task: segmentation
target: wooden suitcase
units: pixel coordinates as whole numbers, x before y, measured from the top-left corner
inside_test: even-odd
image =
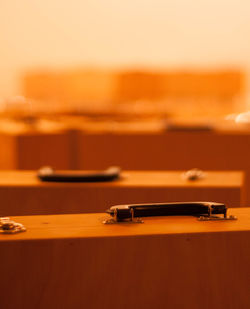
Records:
[[[64,130],[52,130],[44,132],[32,130],[30,131],[0,134],[0,169],[6,170],[15,169],[27,170],[28,169],[37,169],[44,165],[51,165],[55,168],[62,169],[69,169],[72,165],[72,156],[71,151],[73,151],[75,147],[71,150],[72,144],[71,138],[73,138],[70,133]]]
[[[35,171],[0,171],[0,216],[25,215],[52,214],[80,213],[103,212],[111,205],[133,203],[160,202],[187,201],[194,201],[209,200],[222,202],[230,207],[239,206],[241,201],[241,196],[244,192],[244,176],[242,172],[205,172],[207,177],[198,181],[187,181],[182,178],[182,172],[155,171],[123,171],[121,179],[113,182],[91,183],[60,183],[42,182],[38,180]]]
[[[121,309],[134,308],[153,309],[151,308],[233,309],[237,308],[246,309],[250,308],[250,208],[233,208],[228,212],[238,216],[238,221],[199,221],[193,217],[165,217],[145,218],[143,224],[122,223],[107,226],[101,223],[106,214],[86,214],[70,215],[14,217],[15,221],[22,223],[28,228],[26,232],[10,235],[0,234],[0,261],[1,269],[0,292],[1,308],[7,309],[18,308],[70,309],[74,308],[103,309],[117,308]]]
[[[239,129],[233,128],[217,128],[211,131],[172,131],[156,130],[140,132],[115,132],[111,133],[105,132],[83,132],[78,135],[79,143],[78,141],[79,148],[78,153],[80,165],[79,169],[101,169],[111,164],[115,164],[121,166],[125,169],[136,170],[185,170],[193,168],[199,168],[205,170],[241,170],[246,172],[247,179],[246,181],[248,189],[244,198],[244,206],[249,205],[250,201],[250,189],[250,133],[248,129]]]

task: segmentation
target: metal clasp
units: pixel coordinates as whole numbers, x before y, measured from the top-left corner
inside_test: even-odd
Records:
[[[130,210],[131,215],[130,220],[123,221],[119,222],[117,218],[117,209],[114,210],[114,217],[112,218],[106,219],[102,222],[105,224],[114,224],[123,222],[124,223],[144,223],[144,221],[140,218],[135,218],[134,215],[134,210],[132,207]]]
[[[206,174],[201,170],[197,168],[192,168],[194,169],[191,169],[183,173],[182,176],[183,179],[189,181],[195,181],[204,179],[206,176]]]
[[[201,216],[197,219],[200,221],[222,221],[233,220],[237,220],[237,217],[233,215],[228,216],[224,216],[222,217],[213,215],[211,216]]]
[[[237,220],[237,217],[233,215],[227,216],[227,213],[226,213],[222,216],[220,216],[212,215],[212,209],[211,205],[208,205],[209,209],[209,212],[207,216],[203,216],[205,215],[199,217],[198,220],[201,221],[222,221],[233,220]]]
[[[9,217],[4,217],[0,218],[0,233],[7,234],[12,234],[26,231],[26,228],[20,223],[18,223],[12,220],[11,221]]]

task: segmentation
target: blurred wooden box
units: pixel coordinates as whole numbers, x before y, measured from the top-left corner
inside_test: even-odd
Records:
[[[38,100],[44,100],[47,105],[52,101],[63,103],[68,103],[68,107],[73,107],[76,102],[81,102],[81,108],[90,103],[92,104],[112,102],[112,103],[131,102],[141,100],[148,100],[152,102],[169,99],[174,101],[180,98],[187,101],[193,100],[194,105],[198,108],[199,102],[194,101],[198,99],[211,99],[217,101],[218,105],[222,105],[228,112],[232,111],[235,98],[244,99],[246,79],[244,71],[236,70],[191,70],[187,71],[151,70],[126,70],[119,71],[108,69],[87,69],[81,68],[76,70],[54,71],[39,71],[27,72],[23,78],[23,92],[26,97]],[[176,112],[182,111],[178,103],[175,108]],[[209,104],[205,109],[209,109]]]
[[[250,131],[233,131],[223,130],[188,132],[174,132],[159,130],[158,131],[132,132],[82,132],[79,135],[79,157],[82,158],[80,164],[80,168],[84,169],[103,168],[110,165],[119,165],[125,169],[138,170],[184,170],[196,167],[208,170],[238,170],[250,168]]]
[[[100,102],[108,102],[114,97],[114,89],[116,85],[116,77],[113,71],[109,70],[97,70],[71,69],[73,70],[59,71],[40,71],[27,73],[23,79],[23,91],[26,97],[40,100],[49,101],[51,100],[62,103],[62,107],[65,102],[67,107],[76,107],[78,102],[82,102],[82,106],[90,103],[94,105]]]
[[[246,172],[246,187],[250,188],[250,153],[250,130],[228,130],[216,129],[211,131],[178,131],[165,131],[161,130],[149,132],[115,132],[111,133],[105,132],[82,132],[78,135],[79,143],[78,159],[80,169],[102,169],[110,165],[116,165],[120,166],[124,169],[139,170],[188,170],[195,167],[205,170],[241,170]],[[246,206],[250,202],[250,195],[245,190],[244,202]]]
[[[244,92],[245,88],[245,76],[243,72],[237,70],[233,71],[228,70],[226,71],[171,71],[152,72],[146,71],[134,71],[120,72],[117,76],[117,85],[116,96],[118,101],[150,100],[155,101],[166,97],[175,98],[210,98],[219,98],[230,99]]]
[[[49,165],[59,169],[66,169],[71,168],[71,140],[70,134],[66,131],[61,130],[57,131],[45,132],[34,131],[11,133],[1,133],[0,138],[0,169],[37,169],[43,166],[47,166]]]
[[[250,212],[249,208],[230,209],[230,213],[238,216],[238,221],[202,222],[193,217],[179,217],[145,218],[144,224],[130,224],[102,225],[104,214],[93,214],[46,216],[14,217],[15,221],[22,223],[28,228],[24,233],[9,235],[0,234],[0,250],[1,276],[0,291],[1,307],[5,309],[20,308],[35,308],[48,309],[61,308],[68,309],[77,308],[102,309],[115,308],[124,309],[131,308],[158,309],[167,308],[184,309],[182,308],[205,309],[217,308],[224,309],[240,308],[245,309],[250,307],[249,291],[250,287]]]
[[[167,202],[182,201],[209,201],[224,202],[227,206],[234,207],[240,204],[244,181],[244,174],[241,172],[206,172],[206,178],[195,182],[187,181],[182,178],[182,172],[155,171],[123,171],[121,179],[113,182],[91,183],[61,183],[41,182],[36,176],[36,171],[0,171],[0,195],[1,199],[0,216],[21,215],[56,214],[103,212],[112,205],[132,203]]]

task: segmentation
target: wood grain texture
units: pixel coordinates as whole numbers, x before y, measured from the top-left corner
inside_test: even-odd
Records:
[[[1,133],[0,140],[0,169],[19,169],[23,170],[28,169],[37,169],[41,167],[50,165],[59,169],[66,169],[71,168],[71,135],[68,131],[58,130],[47,132],[42,132],[33,130],[23,132],[7,133]]]
[[[18,136],[16,140],[17,146],[17,165],[16,169],[26,170],[29,169],[37,169],[43,166],[52,166],[59,169],[65,169],[70,168],[70,141],[68,133],[66,131],[52,132],[47,133],[43,133],[35,132],[24,135]]]
[[[182,172],[154,171],[126,171],[122,172],[122,178],[114,182],[98,183],[57,183],[41,182],[36,176],[36,171],[2,171],[0,174],[0,216],[21,215],[56,214],[75,213],[80,213],[103,212],[112,205],[132,203],[163,202],[186,201],[213,201],[222,202],[231,207],[239,206],[241,201],[241,195],[243,194],[244,176],[242,172],[206,172],[206,178],[196,182],[188,182],[182,178]]]
[[[81,168],[85,169],[102,168],[111,165],[121,165],[124,169],[139,170],[183,170],[195,167],[201,168],[207,170],[227,170],[231,169],[236,170],[250,168],[249,156],[250,134],[245,132],[226,132],[217,131],[213,132],[163,132],[127,133],[114,133],[112,134],[83,132],[81,137],[82,141],[80,145],[82,154],[82,163]]]
[[[12,136],[12,135],[7,134],[3,134],[1,131],[0,136],[0,146],[1,144],[0,151],[0,169],[2,170],[6,170],[15,169],[17,165],[17,161],[16,154],[15,156],[17,150],[16,148],[16,144]]]
[[[0,288],[1,306],[6,309],[15,308],[66,308],[123,308],[177,308],[211,309],[209,308],[233,309],[237,308],[248,309],[250,305],[249,291],[250,287],[250,249],[248,245],[250,237],[250,208],[238,209],[230,210],[239,217],[238,221],[226,222],[201,222],[189,217],[147,218],[143,224],[102,225],[101,220],[104,214],[93,214],[49,216],[18,217],[14,219],[25,224],[28,230],[24,233],[13,235],[0,235],[0,251],[1,275]]]
[[[139,132],[115,132],[111,133],[99,132],[83,132],[80,136],[79,147],[80,169],[101,169],[111,164],[120,166],[125,169],[138,170],[187,170],[196,167],[205,170],[240,170],[245,171],[247,175],[246,188],[246,194],[244,198],[244,204],[247,205],[250,203],[250,168],[250,135],[249,130],[218,129],[210,132],[169,132],[165,131]]]

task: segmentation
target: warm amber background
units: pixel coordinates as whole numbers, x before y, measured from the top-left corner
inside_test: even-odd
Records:
[[[169,1],[159,0],[129,0],[125,1],[113,0],[74,0],[70,1],[62,0],[45,0],[41,1],[33,0],[0,0],[0,7],[0,97],[4,97],[22,92],[21,76],[25,72],[32,70],[94,68],[111,69],[190,69],[240,69],[248,70],[250,50],[249,32],[250,22],[250,4],[248,0],[243,0],[239,2],[235,0],[173,0]]]

